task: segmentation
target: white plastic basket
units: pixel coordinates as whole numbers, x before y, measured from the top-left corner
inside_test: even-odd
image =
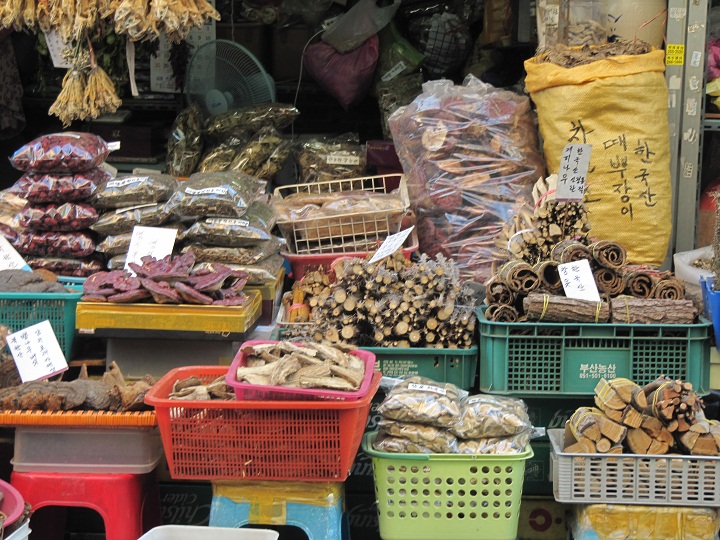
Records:
[[[551,462],[554,496],[557,502],[579,504],[606,503],[706,507],[720,507],[720,457],[689,456],[685,455],[589,454],[563,453],[563,429],[552,429],[547,431],[552,445]]]
[[[219,527],[190,526],[178,525],[164,525],[154,528],[142,536],[139,540],[277,540],[279,536],[278,532],[266,529],[227,528]]]
[[[27,540],[31,532],[30,526],[30,520],[28,517],[20,527],[11,534],[7,536],[4,536],[5,540]]]

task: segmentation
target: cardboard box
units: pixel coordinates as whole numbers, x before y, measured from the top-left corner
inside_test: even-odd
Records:
[[[519,540],[566,540],[569,520],[572,506],[556,502],[552,497],[523,497],[521,502],[518,535]]]
[[[188,525],[208,525],[212,500],[212,486],[210,482],[161,482],[159,484],[163,524]]]
[[[298,80],[300,73],[300,66],[303,49],[313,33],[309,27],[302,25],[294,25],[287,27],[274,27],[271,40],[271,53],[270,72],[275,81]]]

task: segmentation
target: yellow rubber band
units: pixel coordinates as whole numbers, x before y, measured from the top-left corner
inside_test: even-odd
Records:
[[[602,301],[600,301],[599,303],[598,301],[596,308],[595,323],[598,323],[602,304]]]
[[[546,313],[549,303],[550,296],[544,293],[543,298],[543,309],[540,315],[539,320],[540,321],[542,321]]]
[[[626,310],[627,324],[630,324],[630,320],[629,307],[628,303],[627,298],[624,298],[624,299]]]
[[[571,432],[575,438],[579,442],[581,434],[576,431],[575,425],[579,425],[579,424],[585,417],[590,416],[598,413],[591,409],[586,411],[579,415],[579,416],[574,423],[572,419],[576,417],[577,411],[571,416],[569,424]]]

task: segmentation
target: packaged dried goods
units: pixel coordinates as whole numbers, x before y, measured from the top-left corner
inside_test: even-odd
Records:
[[[306,183],[360,177],[364,175],[366,166],[366,156],[364,146],[360,145],[357,134],[346,134],[335,138],[324,137],[313,139],[303,142],[295,152],[295,157],[300,169],[300,179],[302,183]]]
[[[406,439],[429,450],[434,453],[456,453],[458,441],[455,436],[447,430],[431,426],[415,423],[399,422],[383,418],[377,423],[381,434],[385,434],[395,437]]]
[[[127,252],[119,255],[114,256],[108,260],[106,264],[106,268],[111,271],[114,270],[123,270],[127,261]]]
[[[205,131],[208,137],[217,140],[233,135],[244,137],[251,136],[264,126],[272,126],[279,130],[283,129],[291,124],[300,113],[292,104],[272,103],[251,106],[226,112],[211,116],[206,122]]]
[[[19,170],[37,173],[54,172],[81,172],[89,170],[98,166],[106,159],[110,152],[107,143],[99,136],[86,132],[72,132],[68,131],[41,136],[26,144],[16,151],[10,159],[13,166]]]
[[[430,454],[435,452],[426,447],[409,439],[399,437],[395,437],[382,432],[378,434],[373,446],[375,450],[391,453],[417,453]]]
[[[473,395],[461,400],[460,405],[461,412],[458,422],[448,429],[458,437],[464,439],[503,437],[531,430],[532,426],[527,412],[527,408],[522,400],[510,397],[491,395]]]
[[[263,241],[251,247],[230,247],[210,246],[199,244],[192,244],[183,248],[183,252],[190,250],[194,251],[198,262],[216,262],[226,264],[235,264],[250,265],[258,263],[275,254],[279,253],[281,244],[277,237],[271,236],[269,240]]]
[[[148,204],[126,208],[120,208],[116,210],[111,210],[101,215],[99,220],[95,224],[91,226],[91,229],[100,234],[106,235],[127,233],[132,231],[135,226],[149,226],[154,227],[159,226],[167,222],[172,216],[167,203],[153,204]]]
[[[17,181],[11,189],[12,191],[32,204],[39,204],[73,202],[83,201],[89,199],[99,184],[110,178],[110,174],[98,167],[84,172],[72,174],[57,174],[49,173],[39,174],[27,173]]]
[[[272,182],[284,166],[291,154],[292,144],[290,140],[282,140],[276,147],[273,152],[267,160],[257,172],[256,175],[257,177],[267,181]]]
[[[265,126],[258,131],[249,141],[234,157],[230,165],[229,170],[241,172],[250,175],[256,175],[273,153],[283,142],[283,140],[277,130],[272,126]]]
[[[101,259],[95,258],[80,258],[76,259],[64,258],[54,258],[30,257],[25,259],[28,265],[35,270],[40,269],[46,270],[58,275],[76,277],[86,277],[104,269],[104,265]]]
[[[61,232],[78,231],[89,227],[98,221],[99,216],[94,207],[84,203],[67,202],[59,205],[54,203],[46,205],[28,206],[18,214],[18,221],[21,226],[33,231],[50,231]]]
[[[113,257],[120,254],[125,254],[128,252],[132,236],[132,232],[112,235],[105,237],[102,241],[97,244],[96,249],[97,253],[102,253],[108,257]],[[174,228],[181,232],[185,227],[185,225],[178,223],[167,223],[162,225],[162,228]]]
[[[378,408],[378,413],[387,419],[405,422],[424,424],[446,428],[457,423],[460,417],[460,405],[461,391],[455,385],[448,383],[441,383],[419,376],[413,376],[404,379],[393,386],[385,399]]]
[[[202,134],[203,124],[202,112],[198,104],[194,104],[180,112],[174,121],[167,145],[166,168],[167,173],[176,176],[186,177],[193,173],[201,159],[203,148]]]
[[[95,249],[95,243],[90,235],[78,232],[45,232],[43,233],[20,233],[13,245],[18,252],[24,255],[31,255],[43,257],[75,258],[91,256]]]
[[[524,452],[527,445],[531,437],[531,431],[528,430],[512,436],[473,439],[467,440],[458,439],[457,453],[462,454],[515,454]]]
[[[242,217],[250,205],[265,189],[266,183],[252,176],[236,172],[214,172],[212,173],[194,173],[188,180],[180,185],[168,202],[168,206],[173,213],[181,218],[215,217]]]
[[[215,146],[208,149],[197,167],[197,172],[216,172],[225,171],[229,169],[236,155],[247,143],[247,138],[242,138],[235,136],[231,136]]]
[[[12,191],[12,188],[0,191],[0,225],[11,229],[15,232],[19,231],[21,228],[17,220],[17,215],[27,204],[27,200],[18,195]]]
[[[280,255],[272,255],[257,263],[251,265],[241,264],[228,264],[222,265],[235,270],[241,270],[248,274],[248,285],[261,285],[276,280],[278,274],[284,263],[284,258]],[[193,268],[193,272],[208,270],[212,270],[222,263],[212,262],[200,262]]]
[[[141,174],[109,179],[99,185],[92,199],[92,204],[98,209],[122,208],[150,203],[155,203],[167,201],[178,187],[177,179],[173,176],[159,173],[155,174]]]
[[[271,205],[261,201],[254,201],[242,218],[209,218],[195,223],[180,235],[179,239],[191,242],[195,242],[208,246],[219,246],[231,248],[238,248],[258,245],[273,238],[270,232],[276,221],[276,215]],[[219,261],[222,259],[206,259]],[[200,260],[204,260],[201,255],[199,255]]]

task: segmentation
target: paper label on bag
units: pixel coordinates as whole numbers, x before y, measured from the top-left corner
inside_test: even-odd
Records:
[[[600,298],[596,283],[588,259],[582,259],[582,260],[558,265],[558,269],[561,279],[565,294],[568,298],[600,302]]]
[[[434,386],[415,383],[410,383],[408,386],[409,390],[413,390],[425,392],[430,392],[444,395],[448,394],[446,390],[442,388]]]
[[[245,227],[249,226],[250,222],[246,220],[233,218],[209,218],[204,221],[208,224],[213,225],[227,225],[234,226]]]
[[[545,19],[544,21],[546,26],[559,26],[559,6],[547,6],[545,13]]]
[[[120,150],[121,146],[121,142],[119,141],[115,141],[111,142],[108,142],[107,145],[108,148],[111,152],[114,151]]]
[[[558,174],[558,179],[556,195],[556,200],[582,200],[585,194],[587,177],[590,161],[592,145],[588,144],[569,144],[564,147],[561,159]]]
[[[72,67],[71,63],[63,59],[62,54],[63,50],[69,48],[69,45],[63,41],[57,31],[54,30],[44,33],[46,44],[50,53],[51,59],[54,67],[67,69]]]
[[[411,227],[396,234],[387,237],[380,247],[375,253],[369,262],[372,264],[389,256],[390,256],[403,246],[403,244],[414,228],[412,225]]]
[[[405,65],[403,61],[400,61],[392,68],[381,77],[381,79],[384,83],[390,81],[396,77],[405,70],[407,66]]]
[[[0,236],[0,270],[20,269],[30,271],[32,270],[22,257],[14,248],[5,237]]]
[[[327,164],[332,165],[347,165],[356,166],[360,164],[360,157],[353,155],[331,155],[333,154],[327,156],[326,160]]]
[[[129,178],[121,179],[107,182],[106,186],[109,188],[123,187],[132,184],[140,184],[146,182],[146,178],[133,177]]]
[[[228,193],[228,189],[223,187],[218,187],[199,189],[194,189],[188,187],[184,190],[186,194],[193,195],[204,195],[208,194],[225,195]]]
[[[42,322],[13,333],[7,337],[7,343],[16,365],[22,382],[45,379],[68,369],[68,365],[49,320]]]
[[[141,264],[142,257],[149,256],[159,259],[171,254],[173,250],[177,234],[177,229],[171,228],[166,228],[135,226],[132,234],[129,248],[124,269],[134,274],[129,267],[129,263]]]

